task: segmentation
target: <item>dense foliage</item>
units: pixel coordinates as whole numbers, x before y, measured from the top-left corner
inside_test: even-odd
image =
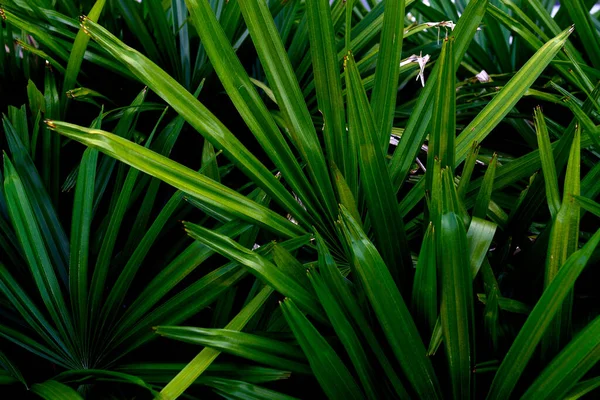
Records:
[[[558,399],[591,396],[600,385],[600,312],[598,295],[600,162],[600,23],[594,1],[584,0],[345,0],[0,0],[0,79],[3,163],[0,173],[0,386],[3,394],[58,399],[104,398],[351,399],[423,398]]]

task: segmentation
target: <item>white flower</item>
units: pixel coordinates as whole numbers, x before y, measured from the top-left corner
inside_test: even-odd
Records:
[[[431,27],[437,27],[438,29],[438,38],[437,42],[439,46],[439,42],[440,28],[442,27],[446,28],[446,39],[448,36],[448,28],[453,31],[456,25],[453,21],[443,21],[439,22],[429,22],[424,24],[427,25]]]
[[[425,83],[424,74],[424,70],[426,65],[430,58],[430,55],[423,56],[421,52],[419,56],[415,55],[411,55],[405,60],[400,63],[400,67],[401,67],[410,63],[416,63],[419,65],[420,71],[417,76],[417,80],[421,79],[422,86],[424,87]]]
[[[492,80],[488,73],[484,70],[483,70],[475,76],[478,81],[482,83],[491,82]]]

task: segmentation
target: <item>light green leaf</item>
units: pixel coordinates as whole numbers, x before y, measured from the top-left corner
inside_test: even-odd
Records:
[[[95,148],[148,174],[158,178],[182,191],[195,197],[218,210],[222,210],[238,217],[258,223],[266,228],[287,236],[294,236],[303,232],[301,228],[266,208],[261,206],[232,190],[210,179],[205,176],[152,151],[105,131],[80,127],[69,123],[54,121],[45,121],[51,128],[72,139]]]
[[[165,400],[170,400],[178,398],[212,363],[219,355],[220,351],[209,348],[205,348],[172,379],[162,390],[158,399]],[[265,287],[235,316],[225,328],[226,329],[241,331],[244,327],[256,313],[265,303],[272,293],[272,288]]]

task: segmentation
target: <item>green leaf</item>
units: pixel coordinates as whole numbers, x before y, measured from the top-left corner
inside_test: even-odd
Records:
[[[31,157],[18,137],[13,127],[7,119],[3,119],[3,123],[6,140],[10,149],[15,168],[22,182],[25,186],[34,210],[35,215],[47,247],[47,250],[61,280],[66,283],[67,279],[67,263],[69,251],[69,245],[67,237],[63,229],[49,195]]]
[[[83,398],[73,389],[66,385],[56,381],[52,380],[48,380],[43,383],[37,384],[32,385],[31,390],[34,393],[38,395],[46,400],[83,400]]]
[[[308,173],[321,201],[331,217],[335,217],[336,203],[333,188],[326,164],[324,155],[308,110],[297,80],[276,28],[275,24],[266,3],[258,0],[251,0],[239,3],[241,11],[251,36],[267,78],[274,93],[294,143],[307,165]]]
[[[156,42],[152,37],[149,31],[147,25],[138,11],[139,5],[126,0],[119,0],[116,4],[124,21],[143,47],[145,52],[150,58],[156,62],[161,59],[160,53],[158,50]]]
[[[576,201],[581,207],[582,208],[590,212],[599,217],[600,217],[600,204],[590,199],[580,196],[575,195],[574,197]]]
[[[205,377],[210,378],[218,377],[236,379],[251,383],[263,383],[286,379],[290,377],[290,372],[259,366],[236,363],[213,363],[207,369],[205,373]],[[141,378],[148,382],[164,383],[169,381],[173,376],[185,366],[185,364],[177,363],[156,363],[149,362],[145,363],[126,364],[116,367],[118,371],[124,372]],[[199,378],[195,383],[202,383],[202,378]]]
[[[310,292],[312,288],[306,273],[306,267],[289,252],[279,245],[275,244],[272,251],[274,261],[279,269],[292,278]]]
[[[371,98],[371,104],[376,124],[376,143],[380,145],[385,155],[387,152],[396,104],[397,92],[397,86],[399,74],[404,30],[405,0],[387,0],[384,7],[383,23],[375,73],[375,81]]]
[[[434,159],[439,159],[441,168],[449,167],[452,171],[454,167],[454,141],[456,134],[456,93],[455,82],[456,78],[453,49],[454,38],[444,40],[439,60],[438,75],[436,83],[431,129],[429,137],[427,157],[427,171],[434,171]],[[427,186],[427,190],[432,193],[433,174],[426,174]]]
[[[480,147],[475,140],[466,158],[462,171],[459,184],[457,189],[457,193],[460,200],[464,202],[468,189],[470,181],[477,159]]]
[[[96,369],[83,369],[79,370],[75,369],[71,369],[55,376],[55,379],[62,380],[69,382],[70,381],[83,382],[88,380],[95,381],[103,381],[133,384],[149,390],[152,395],[157,395],[158,393],[152,389],[152,387],[145,382],[139,377],[121,372],[108,370]]]
[[[472,280],[475,278],[484,261],[495,234],[497,226],[495,223],[479,218],[473,216],[467,232],[468,254]]]
[[[0,352],[0,364],[4,369],[15,381],[20,382],[27,388],[27,384],[20,371],[1,350]]]
[[[510,16],[503,10],[491,4],[487,11],[494,19],[503,24],[511,31],[524,40],[521,41],[534,51],[538,51],[543,46],[543,42],[537,37],[538,33],[532,31],[515,19]],[[569,70],[563,63],[554,62],[552,66],[567,80],[582,89],[586,89],[581,83]],[[563,61],[568,60],[568,57],[562,53],[558,53],[557,57]],[[543,40],[547,41],[550,39],[544,34]]]
[[[41,344],[20,332],[0,324],[0,334],[6,339],[14,343],[32,353],[38,356],[64,368],[69,368],[73,366],[69,360],[65,360],[63,356],[51,350],[47,347]],[[0,272],[7,273],[4,267],[0,266]],[[5,293],[8,293],[8,289],[2,288]],[[18,308],[12,300],[11,301],[16,308]],[[13,287],[18,287],[18,285],[13,285]],[[1,279],[5,279],[4,275]],[[8,286],[11,283],[7,283]]]
[[[45,121],[51,128],[72,139],[95,148],[148,174],[158,178],[182,191],[195,197],[218,210],[222,210],[241,218],[255,222],[266,228],[287,236],[295,236],[302,233],[301,228],[266,208],[261,206],[232,190],[186,167],[136,144],[104,131],[80,127],[69,123],[54,121]]]
[[[529,24],[530,28],[536,27],[536,33],[544,40],[548,40],[549,38],[547,34],[557,35],[560,33],[561,29],[559,25],[551,15],[552,6],[550,9],[544,7],[539,0],[526,0],[527,8],[531,10],[529,15],[534,16],[536,21]],[[583,59],[570,41],[568,41],[565,46],[569,53],[576,55],[579,62],[583,62]],[[508,6],[515,13],[520,16],[521,13],[517,13],[518,8],[512,1],[502,0],[504,4]]]
[[[3,20],[17,28],[25,31],[32,35],[37,40],[65,61],[69,59],[69,53],[53,36],[43,29],[38,26],[23,19],[10,11],[3,8]]]
[[[49,323],[44,315],[35,304],[15,279],[11,275],[4,265],[0,264],[0,288],[3,294],[10,303],[26,322],[52,349],[42,345],[26,336],[21,332],[0,325],[0,331],[4,337],[12,341],[34,353],[64,367],[72,361],[69,351],[62,338],[53,326]]]
[[[312,219],[298,204],[294,208],[294,215],[298,217],[300,221],[319,221],[320,210],[319,205],[320,201],[313,191],[296,158],[274,121],[266,106],[259,95],[234,51],[208,2],[204,0],[186,0],[193,21],[203,41],[203,46],[219,78],[233,103],[245,122],[269,157],[280,170],[287,181],[313,215]]]
[[[435,245],[435,230],[432,223],[430,222],[423,238],[416,268],[416,272],[413,285],[412,298],[412,308],[415,314],[425,322],[428,329],[432,330],[438,317],[438,300],[437,293],[438,289],[436,264]]]
[[[56,60],[43,51],[34,47],[24,42],[19,39],[15,39],[15,43],[24,50],[41,58],[42,59],[46,60],[51,67],[56,69],[59,73],[64,74],[66,71],[64,67]]]
[[[509,397],[526,366],[554,317],[561,308],[563,302],[571,290],[578,277],[585,267],[593,252],[600,242],[600,230],[598,230],[582,248],[571,255],[558,271],[555,277],[546,288],[534,308],[531,312],[502,362],[493,380],[487,399],[505,399]]]
[[[317,295],[336,333],[349,356],[368,399],[378,399],[375,383],[371,367],[364,349],[361,344],[360,340],[346,316],[341,305],[332,293],[327,287],[324,280],[317,271],[309,271],[308,276]]]
[[[173,29],[169,26],[169,22],[167,18],[167,14],[161,2],[157,1],[144,3],[144,5],[151,22],[153,32],[159,52],[162,57],[168,64],[178,80],[181,80],[181,70],[179,62],[179,57],[177,53],[176,41],[173,33]],[[176,29],[180,29],[179,25]]]
[[[593,367],[600,361],[600,317],[596,317],[593,321],[588,324],[552,361],[543,371],[528,389],[522,398],[525,399],[536,399],[545,398],[552,399],[563,398],[576,383]]]
[[[474,141],[481,142],[491,131],[510,111],[560,50],[572,32],[574,28],[570,27],[543,45],[511,79],[503,88],[469,124],[457,138],[456,147],[456,163],[462,162],[465,158]]]
[[[83,27],[79,31],[71,49],[64,77],[62,89],[63,95],[75,87],[76,81],[79,74],[84,55],[90,38],[86,33]],[[97,22],[107,0],[97,0],[87,16],[92,21]]]
[[[590,138],[597,149],[600,148],[600,140],[599,133],[600,131],[593,122],[583,109],[585,107],[581,107],[575,102],[574,98],[569,98],[564,102],[571,110],[577,119],[583,126],[587,132],[589,138]],[[591,101],[594,98],[590,98]]]
[[[191,65],[190,42],[189,28],[187,23],[188,15],[184,0],[172,0],[172,24],[174,33],[178,35],[179,41],[179,54],[182,78],[186,88],[190,88],[191,78]]]
[[[321,309],[311,293],[294,280],[291,276],[278,268],[270,261],[256,253],[246,248],[229,238],[225,236],[197,225],[185,221],[184,226],[187,233],[193,238],[211,248],[215,251],[246,266],[254,274],[266,283],[285,296],[292,298],[314,317],[322,321],[324,318],[321,314]]]
[[[499,333],[499,295],[497,286],[492,286],[492,287],[486,300],[484,312],[484,322],[485,328],[487,332],[490,337],[494,351],[497,351],[498,347]]]
[[[598,34],[597,29],[594,25],[590,13],[583,0],[574,0],[569,5],[569,7],[565,7],[566,10],[577,28],[578,35],[582,43],[585,43],[586,55],[592,60],[593,66],[600,69],[600,38]]]
[[[378,245],[382,256],[394,279],[399,282],[400,276],[410,276],[412,267],[403,221],[398,207],[396,198],[388,172],[384,156],[377,140],[375,122],[353,56],[349,52],[344,62],[348,92],[347,96],[350,134],[358,144],[361,181],[368,208],[376,244]],[[403,283],[403,288],[407,293],[409,288],[407,283]]]
[[[114,130],[114,134],[129,140],[133,135],[133,130],[134,124],[138,117],[142,109],[143,104],[148,91],[145,86],[138,94],[131,103],[129,107],[125,107]],[[111,156],[102,156],[97,172],[96,195],[94,206],[94,210],[97,210],[105,192],[111,180],[114,179],[113,172],[114,168],[118,161]],[[111,203],[117,200],[118,192],[114,191]],[[90,126],[93,128],[101,128],[98,126]],[[123,183],[119,181],[117,187]]]
[[[71,345],[73,330],[70,314],[67,309],[61,290],[60,285],[45,247],[41,232],[24,186],[17,172],[7,156],[4,156],[4,168],[5,176],[4,187],[10,218],[20,244],[37,287],[52,319],[58,328],[64,340]]]
[[[295,305],[292,299],[286,299],[281,304],[281,308],[286,319],[293,333],[309,361],[312,370],[322,389],[329,398],[362,399],[364,395],[352,376],[342,361],[330,345]]]
[[[38,89],[33,81],[29,80],[27,86],[27,91],[30,110],[33,115],[34,115],[39,111],[45,112],[45,101],[44,96]]]
[[[525,304],[519,301],[499,296],[498,299],[498,307],[503,310],[509,312],[527,315],[531,312],[531,308]],[[477,294],[478,300],[482,302],[483,304],[487,304],[487,295],[483,294]]]
[[[355,194],[359,194],[357,188],[352,189],[349,185],[347,180],[344,177],[341,171],[337,168],[336,164],[331,164],[331,170],[339,199],[341,204],[348,210],[357,221],[361,220],[357,205],[356,200]]]
[[[471,278],[474,280],[482,266],[489,265],[486,256],[493,239],[497,227],[495,223],[475,217],[472,217],[467,234],[468,253]],[[434,325],[428,350],[428,355],[434,355],[441,344],[443,336],[441,321],[439,317]]]
[[[564,263],[570,255],[577,251],[579,240],[580,209],[572,195],[580,195],[580,142],[581,128],[577,127],[571,147],[565,180],[562,205],[552,225],[549,239],[546,262],[544,285],[547,288],[555,277]],[[573,293],[572,292],[564,303],[563,309],[557,313],[542,343],[542,354],[547,357],[556,354],[559,348],[568,341],[571,330],[571,306]]]
[[[123,43],[105,29],[91,21],[85,18],[83,25],[93,39],[99,43],[103,48],[120,61],[133,73],[164,100],[195,129],[205,137],[243,172],[249,176],[257,185],[265,190],[272,198],[295,216],[301,217],[303,210],[293,197],[273,175],[214,115],[191,94],[166,73],[141,54]]]
[[[600,377],[597,377],[580,382],[573,387],[567,394],[564,398],[566,400],[575,400],[580,398],[584,396],[588,393],[600,387]]]
[[[270,400],[298,400],[297,398],[277,392],[273,390],[269,389],[242,381],[218,378],[209,378],[205,377],[203,383],[208,386],[214,388],[215,392],[228,399],[261,400],[267,399]]]
[[[381,346],[381,343],[375,335],[366,317],[361,310],[357,301],[349,286],[337,267],[333,258],[326,244],[321,236],[316,233],[316,239],[319,256],[319,270],[324,281],[328,288],[334,295],[338,301],[351,316],[365,338],[368,345],[372,350],[394,390],[396,395],[401,398],[406,398],[409,396],[398,376],[396,371],[388,359]]]
[[[442,295],[440,308],[441,324],[449,367],[454,399],[466,399],[471,397],[471,373],[474,362],[474,320],[472,279],[467,258],[467,234],[461,218],[451,198],[456,195],[451,170],[445,168],[442,172],[442,211],[437,228],[437,265],[441,272],[441,291]]]
[[[83,155],[78,174],[72,217],[70,262],[69,267],[69,284],[72,308],[75,321],[75,325],[79,327],[79,335],[83,338],[87,329],[88,317],[88,264],[90,245],[90,238],[94,198],[94,190],[98,152],[93,149],[87,149]]]
[[[439,67],[436,63],[427,84],[421,93],[406,125],[405,130],[399,145],[394,152],[391,162],[389,163],[390,173],[394,188],[398,190],[402,185],[424,141],[432,114],[436,82]],[[457,23],[453,33],[455,37],[454,50],[454,66],[459,65],[468,47],[475,35],[485,13],[488,4],[488,0],[471,0]],[[460,158],[457,153],[455,157]]]
[[[297,346],[274,339],[228,329],[211,329],[192,327],[168,326],[159,326],[155,328],[156,334],[171,339],[202,346],[264,364],[272,367],[310,375],[310,370],[306,364],[304,355]]]
[[[308,24],[308,32],[310,48],[318,105],[324,120],[324,135],[327,158],[337,164],[344,173],[347,169],[345,156],[347,137],[340,74],[340,67],[335,46],[335,32],[332,19],[330,3],[318,0],[307,0],[306,5],[306,13]]]
[[[484,219],[486,218],[491,199],[493,189],[493,185],[497,164],[498,159],[498,155],[494,153],[483,178],[480,190],[475,201],[475,206],[473,210],[473,217]]]
[[[115,194],[116,200],[107,215],[108,221],[108,225],[104,234],[92,277],[90,287],[90,294],[89,298],[91,315],[94,319],[99,315],[105,295],[106,282],[113,257],[113,252],[122,223],[125,216],[130,199],[132,191],[140,171],[134,168],[130,168],[127,174],[125,181],[119,191]]]
[[[534,118],[542,168],[544,175],[544,179],[548,204],[552,218],[555,219],[560,207],[561,202],[559,196],[557,173],[547,128],[544,117],[540,107],[535,107]]]
[[[60,189],[59,179],[60,169],[60,152],[61,148],[60,137],[55,135],[51,135],[47,127],[44,127],[43,132],[42,162],[45,167],[42,171],[42,178],[54,205],[58,205],[58,193]],[[44,91],[46,112],[44,114],[46,118],[57,118],[60,114],[60,98],[57,89],[56,81],[54,73],[51,68],[47,68],[45,74],[45,87]]]
[[[116,315],[117,310],[122,304],[130,285],[143,261],[165,225],[175,212],[183,200],[183,193],[178,190],[163,207],[153,223],[148,229],[124,267],[121,273],[114,284],[107,298],[102,307],[101,319],[103,321]],[[166,271],[168,267],[165,267],[162,272]],[[167,283],[163,280],[163,284]]]
[[[128,308],[120,321],[116,334],[127,336],[132,330],[136,330],[139,326],[139,320],[171,291],[182,280],[191,273],[214,253],[212,249],[198,242],[194,242],[182,251],[151,280]],[[244,274],[237,273],[240,268],[237,264],[228,264],[209,273],[172,298],[166,303],[154,311],[158,316],[171,315],[175,310],[184,311],[180,309],[181,305],[190,300],[191,293],[196,293],[219,284],[225,286],[227,282],[235,281],[236,276],[239,280]],[[250,225],[240,224],[237,220],[216,229],[219,233],[233,237],[238,236],[249,229]],[[118,279],[116,289],[121,289],[122,279]],[[112,292],[108,300],[113,301]],[[153,318],[153,315],[149,315],[145,318]],[[194,308],[190,305],[190,309]]]
[[[419,396],[430,398],[441,398],[441,391],[430,360],[425,356],[426,352],[414,322],[399,291],[394,282],[390,273],[383,260],[358,223],[352,219],[351,215],[342,207],[341,212],[342,227],[352,254],[352,262],[354,270],[357,274],[391,348],[408,380]]]

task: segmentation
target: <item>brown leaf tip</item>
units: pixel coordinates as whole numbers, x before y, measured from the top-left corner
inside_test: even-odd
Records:
[[[2,8],[0,8],[0,16],[2,19],[2,20],[6,21],[7,19],[5,12],[6,11]]]
[[[55,129],[56,127],[55,123],[53,123],[55,122],[49,119],[45,119],[43,122],[49,127],[52,129]]]
[[[79,18],[81,28],[86,35],[91,36],[88,30],[87,29],[86,24],[89,20],[89,18],[85,15],[81,15]]]

